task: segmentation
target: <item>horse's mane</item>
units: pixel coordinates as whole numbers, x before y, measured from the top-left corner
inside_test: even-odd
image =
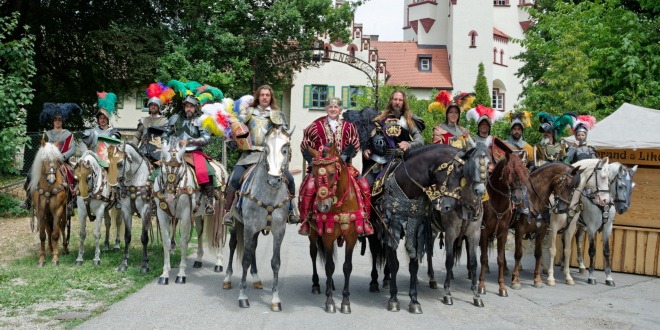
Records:
[[[465,160],[470,159],[476,152],[488,154],[488,150],[485,144],[481,143],[477,143],[476,147],[473,148],[468,151],[462,158]],[[475,167],[479,165],[473,162],[466,162],[465,166],[464,173],[472,173],[478,169]],[[470,176],[468,176],[468,180],[472,180],[470,178]]]
[[[437,149],[456,150],[458,150],[457,149],[447,145],[433,144],[429,144],[431,145],[426,145],[415,148],[410,150],[408,153],[404,154],[404,160],[408,160],[412,158],[418,157],[418,156],[426,153],[430,150]]]
[[[506,157],[502,159],[497,163],[493,173],[500,171],[501,174],[500,179],[504,181],[504,182],[513,183],[517,181],[522,182],[528,175],[527,171],[521,160],[518,156],[512,154],[508,156],[509,162]]]
[[[29,190],[31,192],[35,190],[38,186],[41,176],[41,171],[44,161],[48,161],[55,160],[59,163],[63,162],[63,156],[58,148],[54,144],[50,143],[45,143],[45,145],[39,149],[35,157],[31,170],[31,177],[32,179],[30,183]]]

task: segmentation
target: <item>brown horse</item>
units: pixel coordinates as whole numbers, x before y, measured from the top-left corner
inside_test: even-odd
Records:
[[[45,244],[47,237],[50,250],[53,256],[53,265],[59,266],[59,256],[58,241],[61,234],[63,243],[63,254],[68,254],[68,235],[65,231],[69,217],[66,208],[68,189],[65,173],[61,166],[64,160],[60,150],[53,144],[42,139],[40,148],[31,169],[31,179],[29,191],[33,197],[41,244],[41,250],[38,265],[44,267],[45,259]]]
[[[534,287],[540,287],[542,283],[541,274],[542,244],[547,231],[547,220],[541,219],[548,215],[550,209],[559,214],[567,212],[574,192],[580,182],[580,175],[583,171],[578,167],[574,168],[558,161],[542,165],[531,172],[527,187],[530,204],[530,216],[523,215],[514,220],[515,234],[515,265],[512,275],[512,289],[516,290],[521,289],[519,274],[521,268],[522,248],[523,237],[535,237],[535,250],[534,254],[536,259],[534,274]],[[554,195],[555,205],[550,205],[550,195]],[[531,222],[528,217],[536,217]]]
[[[489,199],[483,202],[484,213],[483,218],[484,227],[481,231],[480,245],[481,249],[481,268],[479,280],[479,294],[485,294],[485,274],[488,269],[488,243],[497,240],[497,252],[499,296],[508,296],[504,278],[506,265],[505,254],[505,245],[507,241],[508,231],[512,224],[514,208],[522,204],[526,194],[526,188],[529,178],[528,173],[521,159],[518,155],[507,153],[496,165],[488,180],[487,188]]]
[[[344,280],[343,299],[341,305],[341,312],[345,314],[351,313],[349,297],[349,281],[352,270],[352,257],[359,233],[364,230],[364,223],[367,219],[367,215],[360,207],[358,200],[360,193],[353,178],[358,173],[338,157],[338,152],[335,146],[331,144],[330,148],[322,147],[318,150],[309,149],[310,153],[314,156],[311,174],[314,178],[315,185],[317,192],[313,207],[312,229],[317,226],[316,230],[311,230],[309,235],[310,247],[310,254],[313,264],[313,293],[320,293],[319,279],[316,266],[317,253],[320,249],[319,258],[325,262],[325,269],[327,278],[325,311],[329,313],[335,313],[336,309],[333,298],[334,283],[332,277],[335,270],[334,252],[334,241],[345,242]]]

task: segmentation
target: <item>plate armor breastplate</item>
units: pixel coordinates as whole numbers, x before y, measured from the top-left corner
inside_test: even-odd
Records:
[[[247,125],[249,129],[253,148],[257,147],[260,149],[264,147],[265,141],[265,136],[269,129],[273,126],[270,118],[253,115],[249,121]]]

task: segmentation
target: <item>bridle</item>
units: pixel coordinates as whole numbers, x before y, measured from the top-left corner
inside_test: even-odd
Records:
[[[554,195],[555,202],[554,205],[550,204],[549,199],[546,208],[551,210],[555,213],[559,214],[559,201],[564,202],[570,208],[572,198],[577,188],[572,186],[572,181],[570,187],[571,191],[568,200],[562,197],[558,190],[560,186],[561,187],[566,190],[566,185],[564,184],[568,181],[569,175],[573,180],[573,176],[570,176],[570,172],[572,171],[572,168],[568,168],[559,178],[555,180],[551,186],[553,190],[550,195]],[[538,192],[535,187],[532,181],[530,180],[530,185],[535,195],[541,200],[543,199]]]
[[[458,154],[449,161],[441,164],[434,169],[429,171],[429,176],[432,182],[436,173],[446,171],[445,180],[441,183],[434,183],[426,188],[424,187],[411,177],[404,162],[403,163],[404,169],[406,174],[411,181],[412,182],[423,191],[424,191],[430,200],[435,203],[440,199],[444,197],[449,197],[460,201],[461,197],[460,192],[462,188],[460,185],[452,190],[448,187],[448,182],[451,175],[461,175],[463,167],[465,163],[463,159],[462,160]]]
[[[589,176],[586,181],[588,183],[591,179],[593,177],[595,181],[596,190],[592,191],[587,187],[580,191],[583,196],[588,198],[594,205],[599,205],[594,201],[599,193],[610,193],[609,184],[609,179],[607,189],[601,189],[598,185],[598,172],[603,170],[603,163],[600,159]]]

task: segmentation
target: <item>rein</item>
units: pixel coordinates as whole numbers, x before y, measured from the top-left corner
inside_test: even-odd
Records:
[[[461,188],[460,186],[456,188],[452,191],[448,191],[447,183],[452,173],[455,169],[455,166],[462,166],[466,163],[459,156],[455,156],[453,159],[440,165],[429,174],[431,174],[446,170],[446,177],[439,189],[435,183],[426,188],[423,187],[410,176],[404,162],[404,169],[409,179],[423,191],[424,191],[431,201],[434,201],[444,196],[453,198],[457,200],[461,200],[460,192]],[[455,173],[460,173],[457,169]]]

